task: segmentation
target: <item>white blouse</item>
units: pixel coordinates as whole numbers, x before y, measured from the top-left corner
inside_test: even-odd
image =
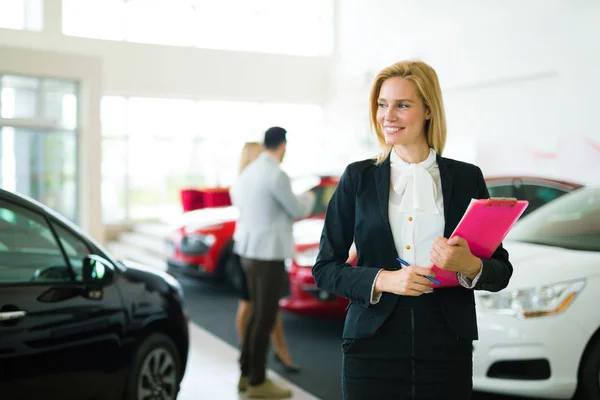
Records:
[[[393,149],[390,156],[390,175],[389,216],[390,226],[398,256],[411,265],[422,266],[431,266],[430,255],[433,242],[438,237],[443,236],[445,227],[444,208],[440,173],[436,158],[436,152],[431,148],[429,155],[422,163],[410,164],[401,159]],[[473,281],[459,272],[458,278],[461,285],[467,288],[473,288],[478,279],[479,274]],[[376,304],[381,297],[381,293],[376,294],[372,292],[371,303]],[[424,293],[432,293],[432,289]]]
[[[431,266],[430,253],[434,241],[438,236],[443,236],[445,223],[440,173],[436,160],[436,152],[430,148],[430,153],[426,160],[417,164],[410,164],[404,161],[393,150],[390,157],[391,167],[390,175],[389,216],[390,225],[398,256],[406,261],[411,265],[424,266]]]

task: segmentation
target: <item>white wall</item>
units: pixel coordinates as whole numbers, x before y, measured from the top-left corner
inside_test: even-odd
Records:
[[[6,73],[16,73],[28,76],[45,77],[78,81],[80,85],[80,113],[78,145],[79,225],[95,239],[102,243],[104,239],[104,227],[102,223],[100,197],[100,189],[101,177],[100,170],[101,154],[99,150],[101,146],[100,139],[101,135],[100,120],[100,101],[102,93],[102,64],[100,59],[96,58],[9,47],[0,46],[0,71]]]
[[[329,122],[340,132],[366,137],[367,100],[372,79],[381,68],[401,59],[418,58],[431,64],[439,73],[447,111],[449,134],[445,155],[478,163],[488,175],[508,173],[525,173],[560,177],[587,182],[600,180],[600,154],[592,145],[600,142],[600,132],[589,119],[600,104],[597,95],[600,84],[600,50],[600,3],[592,0],[510,0],[499,3],[488,0],[461,0],[450,2],[435,0],[415,2],[396,0],[376,0],[367,2],[341,2],[340,19],[340,47],[335,74],[336,78],[328,104]],[[582,157],[572,157],[575,150],[585,152],[588,164],[584,167]]]
[[[327,76],[330,60],[326,58],[289,56],[224,51],[97,40],[64,36],[61,32],[61,0],[45,0],[45,28],[43,32],[14,31],[0,28],[0,45],[93,56],[102,58],[104,69],[104,90],[105,94],[238,100],[266,101],[321,104],[325,100]]]
[[[328,60],[321,58],[315,58],[233,52],[96,40],[64,36],[53,36],[42,33],[4,30],[0,28],[0,44],[30,48],[101,57],[103,61],[105,73],[104,89],[106,94],[122,95],[264,101],[277,102],[312,103],[321,104],[327,94],[324,90]]]

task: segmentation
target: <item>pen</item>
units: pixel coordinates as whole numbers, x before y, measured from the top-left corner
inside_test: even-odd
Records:
[[[432,282],[438,285],[441,285],[441,282],[434,278],[429,276],[423,276]],[[397,259],[402,265],[406,266],[410,266],[410,264],[404,260],[400,258],[397,258]]]

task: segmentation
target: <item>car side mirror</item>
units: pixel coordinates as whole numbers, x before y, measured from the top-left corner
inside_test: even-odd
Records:
[[[111,263],[105,259],[97,255],[90,254],[84,257],[82,265],[82,279],[85,284],[105,284],[111,281],[114,273],[114,269]]]

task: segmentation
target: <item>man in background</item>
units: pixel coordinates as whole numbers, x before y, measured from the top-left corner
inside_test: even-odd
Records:
[[[293,224],[295,220],[309,214],[314,202],[314,196],[308,195],[299,198],[293,193],[289,176],[280,167],[287,147],[286,130],[280,127],[272,127],[265,132],[263,144],[264,152],[252,163],[245,168],[231,189],[232,203],[241,211],[236,227],[234,251],[240,255],[242,265],[247,275],[249,293],[253,300],[251,314],[246,331],[240,359],[241,375],[238,387],[240,391],[248,391],[249,398],[286,398],[291,396],[291,390],[278,386],[266,377],[266,363],[270,333],[274,325],[279,308],[279,300],[282,296],[287,281],[284,260],[293,257],[294,248],[293,233]]]

